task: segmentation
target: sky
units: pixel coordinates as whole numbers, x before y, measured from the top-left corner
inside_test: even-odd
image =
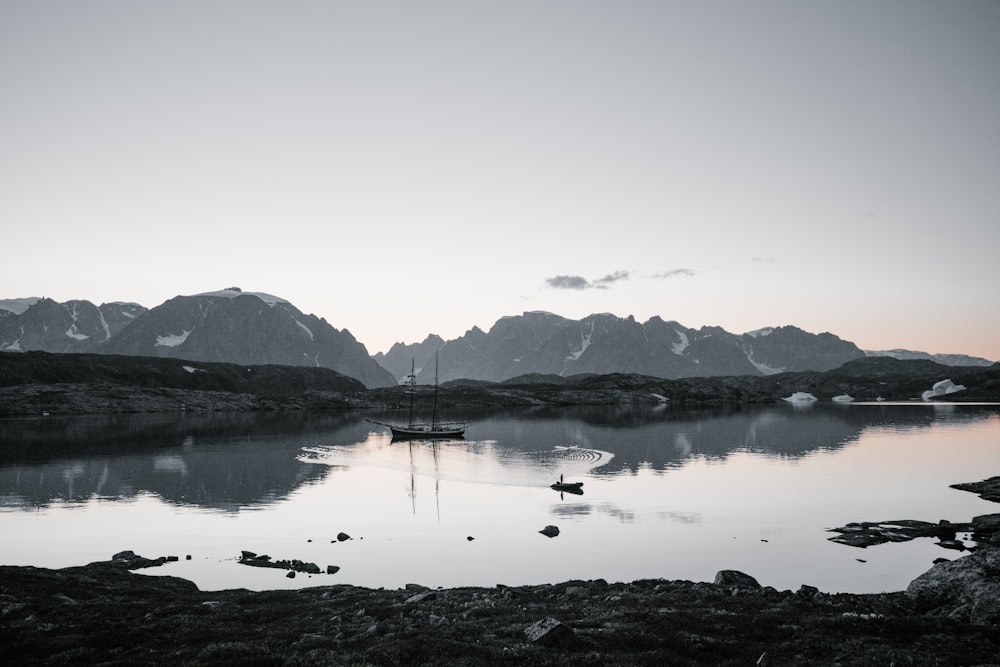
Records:
[[[543,309],[575,320],[594,313],[674,320],[687,327],[720,326],[734,333],[790,324],[815,333],[829,331],[866,349],[899,348],[1000,358],[1000,3],[995,0],[754,1],[463,1],[448,2],[4,0],[0,8],[0,298],[38,297],[158,305],[172,297],[234,287],[277,295],[351,333],[373,353],[435,333],[449,340],[505,316]]]

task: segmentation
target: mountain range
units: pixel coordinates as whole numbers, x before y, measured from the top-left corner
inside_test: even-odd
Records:
[[[401,380],[415,364],[418,381],[432,383],[437,363],[440,382],[461,378],[495,381],[531,374],[565,377],[580,374],[633,373],[669,379],[748,375],[770,375],[783,372],[832,370],[847,362],[867,356],[892,356],[898,358],[928,359],[949,365],[990,366],[993,362],[964,355],[938,355],[900,350],[867,352],[829,333],[812,334],[793,326],[770,327],[738,335],[710,325],[696,330],[655,316],[642,324],[631,317],[623,318],[608,314],[595,314],[577,321],[537,311],[500,319],[487,333],[476,327],[448,342],[433,334],[419,344],[394,344],[388,352],[376,354],[374,358]]]
[[[72,301],[60,304],[50,299],[23,299],[0,302],[0,351],[21,351],[78,352],[176,358],[197,361],[260,365],[269,364],[328,368],[361,381],[369,388],[396,385],[393,376],[373,360],[363,345],[347,330],[338,330],[318,316],[304,314],[286,300],[263,293],[244,292],[238,288],[227,289],[190,296],[177,296],[152,309],[129,303],[103,304],[99,307],[87,301]]]
[[[328,368],[359,380],[369,388],[395,385],[409,374],[413,363],[419,383],[459,379],[502,381],[519,376],[562,377],[585,374],[630,373],[666,378],[768,375],[789,371],[827,371],[864,356],[890,356],[899,359],[927,359],[950,365],[991,366],[991,361],[963,355],[936,355],[906,350],[866,351],[830,333],[814,334],[789,325],[736,334],[712,325],[694,329],[656,317],[642,322],[605,313],[574,320],[539,310],[501,318],[487,331],[474,327],[458,338],[447,341],[433,334],[418,344],[395,343],[389,351],[371,356],[347,329],[337,330],[322,318],[301,312],[287,300],[260,292],[246,292],[234,287],[190,296],[177,296],[152,309],[133,303],[106,303],[99,306],[81,299],[61,303],[45,298],[0,300],[0,351],[76,352],[161,357],[252,365],[271,364]]]

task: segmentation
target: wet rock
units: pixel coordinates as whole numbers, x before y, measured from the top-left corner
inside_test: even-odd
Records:
[[[338,566],[332,565],[328,565],[327,568],[326,572],[328,575],[332,575],[337,573],[340,569],[340,567]]]
[[[346,541],[351,539],[350,535],[344,532],[339,532],[336,537],[338,541],[343,542],[341,541]]]
[[[951,488],[977,493],[983,499],[995,502],[1000,502],[1000,476],[995,476],[979,482],[963,483],[950,485]]]
[[[1000,623],[1000,549],[990,546],[982,546],[970,555],[933,566],[930,570],[911,582],[905,593],[920,610],[979,625],[991,625]]]
[[[168,557],[159,557],[155,559],[150,559],[136,554],[130,550],[126,550],[115,554],[110,562],[107,564],[129,570],[134,570],[161,566],[169,560]]]
[[[552,525],[548,525],[538,532],[550,538],[557,536],[561,533],[558,527]]]
[[[952,539],[941,539],[937,544],[941,547],[954,550],[960,551],[964,551],[966,548],[964,544],[960,541]]]
[[[573,630],[556,619],[551,617],[547,617],[525,628],[524,633],[530,643],[556,648],[572,648],[581,645],[581,640]]]
[[[943,529],[945,534],[953,537],[957,531],[966,532],[971,530],[971,524],[965,523],[937,523],[913,520],[896,520],[877,522],[851,522],[842,527],[831,529],[830,532],[835,532],[840,534],[829,539],[830,541],[861,548],[891,542],[904,542],[920,537],[940,537]]]
[[[293,572],[298,572],[312,574],[321,574],[319,566],[314,563],[296,559],[288,560],[272,560],[270,556],[266,555],[258,555],[253,552],[245,550],[241,552],[240,564],[256,567],[272,568],[289,570]]]
[[[755,578],[742,572],[734,570],[721,570],[716,575],[714,581],[716,585],[732,588],[758,589],[762,587]]]
[[[971,529],[974,539],[980,542],[990,543],[994,539],[1000,534],[1000,513],[995,514],[981,515],[973,518],[971,524]]]

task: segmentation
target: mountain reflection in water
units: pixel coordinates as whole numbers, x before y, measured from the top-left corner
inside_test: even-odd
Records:
[[[417,580],[428,585],[479,585],[533,583],[573,577],[616,580],[652,576],[711,579],[715,569],[746,567],[771,586],[799,566],[812,573],[810,583],[833,582],[831,590],[891,589],[937,554],[931,544],[907,547],[879,566],[876,550],[866,550],[867,571],[845,572],[858,564],[850,547],[827,543],[824,529],[851,521],[908,518],[965,520],[994,510],[984,501],[946,486],[997,473],[1000,422],[997,406],[877,405],[791,407],[787,406],[698,410],[615,407],[462,414],[472,422],[465,440],[393,442],[360,415],[254,414],[95,417],[0,420],[0,530],[11,538],[0,549],[0,563],[60,566],[104,558],[121,549],[162,548],[204,555],[201,563],[165,567],[158,573],[190,577],[202,586],[282,587],[336,583],[391,586]],[[244,548],[307,560],[306,537],[315,559],[344,566],[336,579],[281,581],[230,562]],[[334,547],[321,536],[347,526],[368,533],[367,541]],[[547,487],[560,477],[584,483],[584,495],[562,494]],[[563,533],[551,542],[533,540],[545,523],[563,523]],[[451,533],[475,538],[458,564]],[[96,534],[58,536],[69,512],[74,512],[74,527]],[[790,567],[786,560],[821,559]]]

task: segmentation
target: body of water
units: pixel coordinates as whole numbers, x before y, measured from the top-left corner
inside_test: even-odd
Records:
[[[899,591],[940,557],[962,557],[926,539],[859,549],[830,542],[828,529],[851,522],[904,519],[968,521],[972,516],[1000,511],[999,506],[948,486],[1000,474],[1000,406],[915,404],[783,406],[702,410],[617,408],[548,410],[474,416],[465,440],[397,442],[359,415],[200,415],[19,419],[0,422],[0,564],[61,567],[103,560],[126,548],[148,557],[177,555],[181,560],[142,573],[185,577],[206,590],[242,587],[257,590],[343,583],[392,589],[413,582],[433,587],[516,585],[602,578],[611,581],[657,578],[711,581],[719,569],[738,569],[779,590],[810,584],[831,592]],[[338,574],[286,577],[284,571],[239,565],[240,550],[340,567]],[[560,477],[584,483],[582,495],[558,493],[548,486]],[[538,533],[549,524],[561,530],[553,539]]]

